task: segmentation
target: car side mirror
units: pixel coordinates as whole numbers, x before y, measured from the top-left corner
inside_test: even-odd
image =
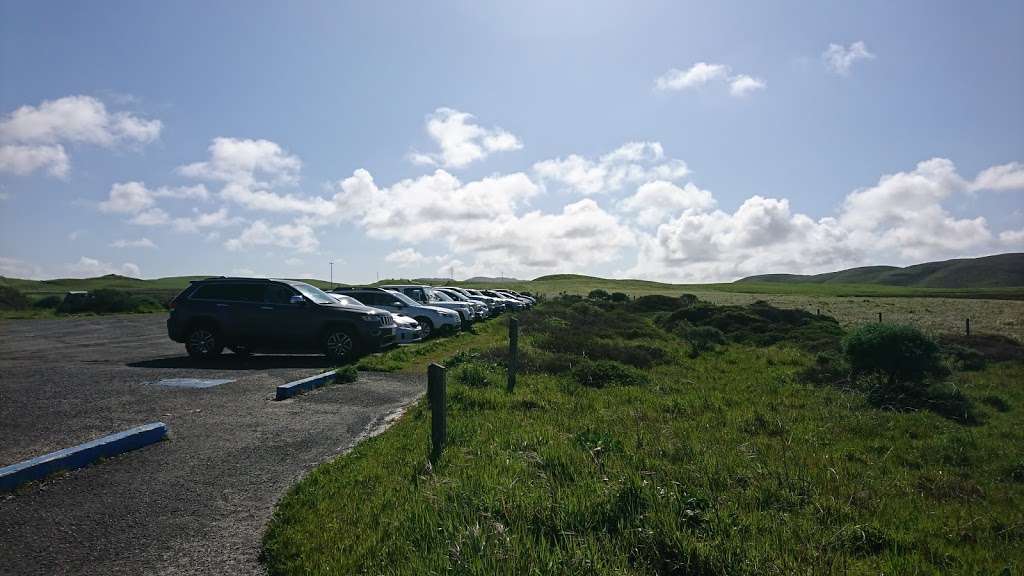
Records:
[[[403,308],[406,306],[403,302],[399,301],[395,301],[391,303],[392,306],[398,308]]]
[[[289,303],[293,305],[305,305],[305,300],[303,296],[296,294],[289,297]]]

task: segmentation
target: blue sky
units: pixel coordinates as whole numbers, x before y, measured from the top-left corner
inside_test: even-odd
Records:
[[[448,274],[536,276],[559,271],[686,281],[725,280],[765,272],[816,272],[864,264],[897,264],[1024,249],[1024,34],[1021,2],[787,3],[437,3],[4,3],[0,5],[0,275],[27,277],[85,276],[111,272],[150,277],[196,273],[326,277],[333,259],[335,279],[356,282],[382,277]]]

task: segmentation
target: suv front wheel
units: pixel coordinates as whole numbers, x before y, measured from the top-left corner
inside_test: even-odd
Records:
[[[191,329],[188,333],[186,339],[186,350],[190,357],[201,360],[213,358],[219,355],[223,350],[223,345],[215,328],[204,325],[199,325]]]
[[[325,355],[332,361],[340,363],[352,360],[357,355],[357,345],[356,340],[352,333],[347,329],[343,328],[332,328],[327,330],[323,338],[323,347]]]

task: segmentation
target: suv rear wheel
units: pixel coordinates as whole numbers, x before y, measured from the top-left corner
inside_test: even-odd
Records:
[[[224,347],[220,340],[218,332],[214,327],[206,325],[199,325],[191,328],[188,333],[186,339],[186,351],[193,359],[209,359],[220,355]]]
[[[355,358],[357,354],[357,343],[355,338],[350,329],[340,328],[331,328],[327,330],[323,338],[323,347],[325,355],[332,361],[340,363],[349,361]]]

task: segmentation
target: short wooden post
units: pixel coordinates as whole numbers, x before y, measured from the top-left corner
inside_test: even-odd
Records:
[[[821,315],[820,308],[817,308],[816,311],[816,315],[819,316]]]
[[[970,318],[966,318],[965,320],[966,336],[970,336]]]
[[[881,323],[882,323],[882,312],[878,312],[878,322]]]
[[[433,363],[428,366],[428,401],[431,412],[431,461],[436,462],[445,448],[446,438],[446,367]]]
[[[518,319],[510,316],[508,329],[509,333],[509,352],[507,370],[508,377],[507,386],[507,390],[509,393],[513,392],[516,384],[516,377],[518,361]]]

